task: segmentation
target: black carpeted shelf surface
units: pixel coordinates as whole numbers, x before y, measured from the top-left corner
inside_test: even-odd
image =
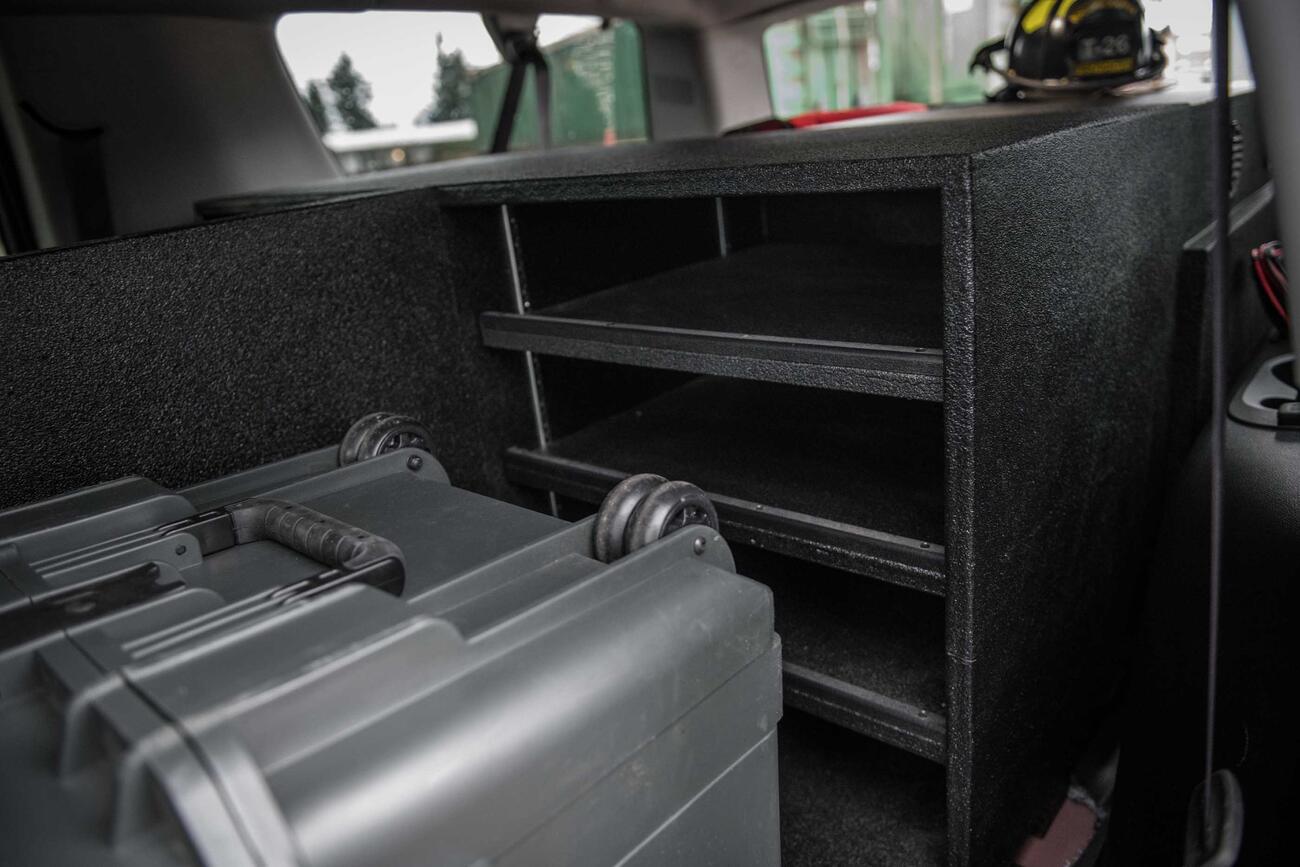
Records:
[[[766,383],[704,377],[667,392],[635,408],[587,426],[550,444],[549,453],[629,473],[650,472],[693,482],[708,491],[898,535],[939,543],[943,540],[943,491],[944,475],[942,405]]]
[[[718,174],[743,170],[824,163],[836,184],[859,182],[864,170],[858,166],[836,175],[839,163],[870,160],[869,172],[898,184],[914,185],[918,168],[937,174],[966,156],[1052,134],[1089,122],[1110,120],[1188,98],[1168,91],[1139,98],[1086,103],[1046,101],[1036,104],[959,106],[885,119],[858,126],[782,131],[690,140],[565,147],[546,151],[493,154],[342,178],[201,202],[198,210],[209,217],[243,213],[262,207],[284,207],[324,198],[397,189],[441,188],[450,199],[492,202],[548,193],[571,198],[590,193],[593,186],[617,184],[626,190],[637,176],[651,176],[655,195],[665,195],[664,176],[678,175],[695,195],[715,195],[704,191],[698,175],[711,169]],[[498,186],[510,183],[509,197],[502,198]],[[556,190],[546,183],[521,184],[521,181],[551,181]]]
[[[540,315],[740,334],[913,347],[940,348],[942,344],[942,292],[941,253],[937,248],[885,247],[858,249],[836,244],[764,244],[735,252],[725,257],[687,266],[539,310]]]
[[[777,633],[781,635],[783,660],[853,684],[931,713],[945,713],[944,601],[937,597],[744,546],[733,546],[739,572],[769,586],[774,592]]]
[[[871,867],[936,867],[945,863],[946,838],[945,783],[943,767],[788,708],[779,727],[779,748],[782,853],[784,867],[831,867],[835,865],[867,865]]]

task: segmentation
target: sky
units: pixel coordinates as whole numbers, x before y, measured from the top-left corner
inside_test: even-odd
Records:
[[[303,92],[310,80],[324,80],[342,52],[348,53],[356,70],[372,85],[371,111],[381,125],[408,125],[431,102],[433,79],[436,66],[435,41],[438,32],[443,35],[445,50],[461,49],[470,66],[489,66],[499,61],[499,56],[479,16],[473,13],[376,11],[360,13],[309,13],[285,15],[275,29],[282,54],[298,89]],[[543,15],[539,21],[540,44],[547,45],[599,24],[598,17]]]

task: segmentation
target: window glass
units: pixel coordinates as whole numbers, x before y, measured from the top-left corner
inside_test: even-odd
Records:
[[[497,122],[509,74],[478,13],[372,11],[358,14],[312,13],[286,15],[278,22],[276,34],[285,63],[324,142],[348,174],[457,158],[488,151]],[[634,24],[583,16],[543,15],[538,20],[539,43],[550,67],[553,145],[608,144],[647,138],[640,40]],[[516,116],[511,141],[512,151],[538,147],[539,135],[535,83],[530,70]]]
[[[788,118],[810,112],[852,109],[900,101],[931,104],[976,102],[998,87],[1001,79],[968,71],[969,62],[979,46],[1008,32],[1022,9],[1022,0],[937,0],[933,3],[917,3],[904,0],[866,0],[830,8],[776,24],[764,32],[764,46],[774,115]],[[1145,0],[1148,27],[1169,29],[1165,47],[1169,60],[1167,76],[1181,83],[1200,81],[1208,73],[1210,0]],[[1246,68],[1233,63],[1235,78]]]
[[[815,111],[835,111],[905,101],[931,104],[974,101],[983,98],[984,79],[967,73],[967,65],[977,46],[1006,31],[1016,13],[1016,4],[1007,0],[944,0],[930,4],[900,2],[896,0],[867,0],[834,7],[773,25],[763,35],[775,116],[788,117]]]

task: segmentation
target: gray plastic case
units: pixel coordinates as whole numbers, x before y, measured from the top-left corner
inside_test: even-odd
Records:
[[[775,729],[781,714],[780,655],[768,589],[737,575],[726,543],[711,529],[688,527],[608,565],[592,558],[590,521],[571,524],[454,488],[429,455],[407,449],[339,469],[326,449],[176,493],[135,477],[0,514],[0,824],[6,864],[439,865],[681,864],[776,865],[779,859]],[[289,524],[252,537],[216,509],[253,498],[314,510],[332,520],[356,552],[380,538],[401,552],[359,567],[322,552],[339,538],[289,538]]]

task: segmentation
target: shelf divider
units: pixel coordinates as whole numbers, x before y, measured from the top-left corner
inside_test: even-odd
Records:
[[[851,730],[939,763],[946,762],[947,719],[941,714],[927,711],[789,661],[783,663],[784,701],[789,705]]]
[[[943,400],[943,350],[937,349],[734,333],[609,321],[595,321],[536,313],[523,314],[487,312],[480,315],[481,338],[487,347],[638,366],[766,381],[936,402]]]

